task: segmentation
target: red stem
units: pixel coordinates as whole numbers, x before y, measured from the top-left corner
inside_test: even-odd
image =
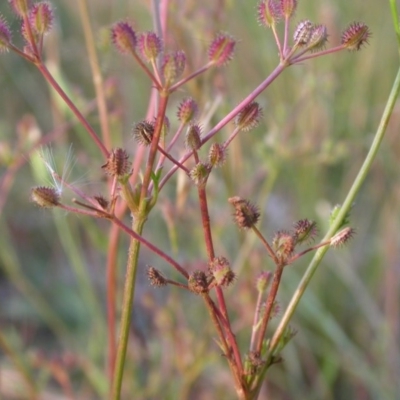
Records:
[[[47,81],[54,89],[64,101],[68,106],[90,135],[103,154],[106,159],[110,155],[108,151],[86,119],[81,113],[64,91],[62,89],[43,63],[38,63],[37,67]]]
[[[126,232],[128,235],[137,240],[171,265],[187,279],[189,278],[189,275],[185,269],[180,266],[177,262],[165,253],[160,249],[148,241],[128,227],[120,220],[115,216],[111,217],[112,222],[116,224],[119,228]]]
[[[267,328],[273,306],[275,301],[284,267],[284,264],[278,264],[274,273],[270,291],[269,291],[262,323],[261,329],[257,341],[256,352],[261,355],[262,346],[264,338]]]
[[[243,367],[240,354],[236,340],[236,339],[232,331],[228,313],[222,289],[219,287],[215,288],[218,304],[223,317],[223,325],[230,345],[234,354],[234,357],[239,374],[243,373]],[[210,223],[207,200],[206,191],[204,186],[199,186],[198,191],[201,214],[202,218],[203,230],[209,261],[211,261],[215,258]]]

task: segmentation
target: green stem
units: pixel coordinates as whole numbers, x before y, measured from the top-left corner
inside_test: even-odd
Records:
[[[393,21],[394,29],[395,31],[398,44],[399,49],[400,47],[400,27],[399,23],[398,12],[396,2],[396,0],[389,0],[390,4],[391,12]]]
[[[323,242],[327,241],[335,234],[352,205],[356,196],[365,180],[375,158],[383,138],[398,95],[400,91],[400,68],[399,68],[390,94],[379,125],[374,139],[369,151],[363,164],[338,214],[322,241]],[[312,277],[329,247],[327,246],[321,248],[316,252],[296,290],[271,340],[269,348],[269,357],[270,359],[278,346],[281,338],[285,331]],[[254,392],[258,392],[261,386],[266,370],[265,368],[263,373],[259,375]],[[266,364],[268,366],[268,359]]]
[[[111,400],[119,400],[120,398],[123,376],[125,362],[129,335],[130,319],[133,306],[134,293],[140,245],[139,240],[132,239],[130,243],[128,258],[127,272],[126,272],[122,306],[122,311],[120,327],[120,334],[115,365],[114,375],[112,385],[112,389]],[[134,222],[132,227],[134,231],[140,234],[142,233],[145,219],[138,218]]]

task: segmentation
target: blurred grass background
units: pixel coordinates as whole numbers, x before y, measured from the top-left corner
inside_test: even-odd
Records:
[[[46,183],[37,164],[29,161],[31,144],[40,137],[51,142],[57,164],[61,170],[71,143],[76,161],[69,178],[88,194],[106,193],[101,168],[103,160],[84,132],[52,96],[38,71],[10,52],[0,56],[0,170],[2,182],[0,226],[0,397],[7,399],[30,399],[26,381],[37,387],[43,398],[103,399],[107,390],[105,370],[105,269],[108,223],[74,215],[40,210],[29,202],[30,187]],[[254,236],[237,232],[232,223],[226,198],[236,195],[250,198],[260,206],[263,218],[260,228],[269,239],[277,229],[289,229],[294,221],[303,218],[317,220],[321,238],[327,228],[330,209],[343,200],[369,148],[398,66],[398,52],[387,1],[301,0],[294,21],[307,18],[328,26],[330,47],[339,43],[341,31],[353,20],[365,22],[373,33],[368,46],[358,53],[344,52],[291,67],[258,99],[264,110],[263,123],[254,131],[241,135],[231,148],[226,166],[213,174],[209,182],[210,208],[217,253],[228,257],[238,275],[237,283],[225,293],[238,339],[246,352],[256,296],[254,284],[257,275],[273,266]],[[270,370],[269,379],[261,398],[283,399],[400,399],[399,303],[400,249],[399,107],[395,110],[379,155],[354,207],[351,222],[358,234],[346,249],[329,251],[291,322],[298,333],[283,352],[284,362]],[[144,248],[142,255],[124,387],[124,399],[235,399],[231,378],[226,364],[212,338],[216,337],[201,299],[174,288],[154,289],[147,284],[144,267],[150,263],[172,277],[171,269]],[[225,68],[209,72],[173,96],[168,114],[173,128],[176,124],[176,105],[188,94],[197,100],[204,115],[217,104],[205,131],[218,121],[263,80],[279,61],[271,32],[259,26],[255,18],[257,3],[238,0],[216,3],[211,0],[200,4],[194,1],[173,1],[167,44],[172,50],[182,48],[188,55],[188,71],[204,63],[207,46],[215,31],[228,31],[239,41],[235,59]],[[112,23],[127,16],[133,20],[138,30],[152,30],[149,1],[90,1],[91,17],[109,97],[114,146],[125,146],[134,157],[136,144],[130,137],[131,124],[145,118],[149,93],[149,81],[133,62],[111,50],[107,32]],[[46,39],[46,55],[54,71],[94,127],[99,128],[90,69],[75,1],[55,0],[57,21],[54,32]],[[162,191],[159,206],[148,222],[144,235],[192,270],[205,260],[205,254],[195,192],[186,196],[175,178]],[[312,255],[308,255],[286,270],[279,296],[280,307],[284,309]],[[128,238],[120,238],[119,279],[122,285]],[[18,44],[18,23],[5,4],[0,5],[0,12],[10,21]],[[227,126],[217,139],[225,140],[233,126]],[[19,377],[24,370],[28,379]]]

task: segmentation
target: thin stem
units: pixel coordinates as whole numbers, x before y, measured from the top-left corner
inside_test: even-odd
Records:
[[[159,145],[158,146],[158,150],[163,156],[167,158],[174,164],[180,168],[187,174],[190,172],[186,167],[173,157]]]
[[[278,264],[274,273],[272,281],[271,286],[267,299],[261,327],[259,335],[257,341],[256,349],[256,353],[261,354],[262,346],[270,318],[273,307],[279,287],[284,267],[284,264]]]
[[[229,137],[225,142],[223,145],[223,148],[226,149],[237,135],[240,131],[240,128],[238,127],[236,127]]]
[[[135,231],[126,226],[124,223],[115,216],[111,216],[112,222],[116,224],[116,225],[130,236],[135,239],[141,242],[141,243],[167,262],[179,272],[183,276],[187,279],[189,275],[185,269],[180,266],[177,262],[157,247],[150,242],[145,239],[145,238]]]
[[[57,82],[50,73],[45,65],[41,63],[41,64],[36,65],[44,77],[48,82],[60,96],[68,106],[87,131],[92,138],[103,154],[106,159],[110,155],[108,151],[86,119],[67,95],[62,89]]]
[[[390,94],[379,125],[375,136],[365,160],[348,193],[339,213],[321,242],[328,241],[337,231],[346,215],[349,211],[361,187],[365,180],[375,158],[386,131],[389,120],[400,91],[400,68],[399,68]],[[296,290],[277,328],[273,337],[269,349],[271,355],[277,347],[280,339],[284,332],[303,294],[322,259],[329,247],[323,247],[316,252]]]
[[[184,123],[181,123],[178,129],[175,134],[166,148],[166,152],[170,152],[174,144],[175,144],[179,137],[185,125]],[[156,171],[160,169],[164,163],[165,157],[166,156],[162,155],[159,160],[157,164]]]
[[[211,61],[210,61],[202,67],[200,68],[196,71],[192,73],[188,76],[177,82],[169,88],[169,92],[171,93],[175,91],[180,87],[190,80],[194,79],[197,76],[203,73],[212,67],[215,64]]]
[[[224,320],[224,326],[228,339],[228,341],[233,351],[235,364],[236,365],[235,369],[240,376],[243,370],[243,367],[239,350],[235,337],[232,331],[228,313],[222,289],[220,287],[216,287],[215,289],[217,297],[218,305]],[[206,191],[204,186],[199,186],[198,191],[201,214],[205,242],[209,261],[211,262],[215,257],[211,230]],[[197,155],[196,151],[194,155]]]
[[[89,58],[91,70],[92,72],[93,82],[96,93],[97,106],[99,111],[99,115],[102,137],[106,147],[111,148],[112,144],[109,127],[108,112],[106,102],[106,97],[103,83],[103,79],[97,55],[95,42],[89,16],[87,0],[79,0],[77,1],[79,8],[84,33],[87,51]]]
[[[241,102],[229,113],[216,125],[209,132],[202,140],[202,145],[206,143],[209,140],[234,118],[242,109],[250,103],[272,83],[283,71],[287,66],[280,63],[274,70],[264,81]],[[165,176],[160,183],[160,190],[175,172],[178,169],[175,165]],[[183,164],[194,152],[190,151],[183,156],[179,161]]]
[[[132,52],[131,54],[141,67],[144,71],[149,77],[153,83],[155,85],[156,89],[160,91],[162,88],[161,82],[157,79],[157,78],[151,71],[139,56],[136,52]]]
[[[345,49],[345,45],[339,45],[339,46],[314,53],[309,54],[309,52],[307,56],[302,57],[303,52],[288,60],[289,63],[292,64],[296,63],[297,64],[305,61],[311,59],[319,57],[330,54],[332,54]]]
[[[129,335],[130,321],[133,304],[136,276],[138,261],[140,246],[140,242],[137,240],[132,238],[130,243],[124,289],[122,305],[122,312],[120,326],[120,335],[117,350],[115,365],[114,375],[112,383],[112,400],[119,400],[120,398],[123,376],[125,362]],[[138,219],[133,223],[132,230],[141,235],[145,220]]]
[[[153,136],[148,158],[142,186],[140,201],[140,212],[144,214],[146,206],[146,201],[148,189],[150,183],[153,167],[158,150],[158,146],[161,134],[164,119],[168,102],[168,96],[161,96],[160,107],[155,125],[154,136]]]
[[[254,352],[255,347],[255,343],[259,326],[259,320],[262,302],[263,295],[263,291],[259,290],[258,293],[257,299],[254,316],[253,319],[252,331],[249,349],[251,351],[249,352]]]
[[[288,42],[289,30],[289,26],[290,18],[286,16],[285,15],[284,32],[284,38],[283,53],[283,57],[286,58],[286,54],[288,49]]]
[[[251,228],[264,245],[268,253],[273,260],[276,265],[280,264],[279,263],[279,261],[275,253],[271,247],[268,242],[261,233],[256,226],[254,226]]]
[[[400,49],[400,29],[398,13],[397,7],[396,0],[389,0],[391,11],[393,22],[394,28],[396,35],[399,51]]]
[[[239,393],[244,393],[243,385],[241,379],[242,372],[242,368],[241,364],[237,364],[235,353],[233,361],[231,355],[231,350],[226,340],[218,318],[215,306],[208,294],[204,294],[203,297],[212,320],[217,330],[218,335],[220,339],[220,345],[224,353],[228,360],[228,365],[230,366],[235,383],[236,391]]]
[[[274,37],[277,45],[280,58],[280,60],[282,60],[284,56],[283,55],[282,45],[281,45],[278,34],[276,29],[276,25],[274,23],[271,27],[273,34]]]
[[[118,244],[120,235],[120,231],[117,225],[113,224],[110,230],[107,251],[106,283],[107,287],[107,319],[108,341],[107,371],[109,379],[111,383],[115,369],[116,351],[116,299],[117,277],[117,262],[116,264]]]

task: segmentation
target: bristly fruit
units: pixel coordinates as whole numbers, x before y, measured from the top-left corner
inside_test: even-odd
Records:
[[[258,3],[257,10],[257,18],[260,24],[267,27],[270,27],[274,25],[281,19],[282,15],[281,5],[275,0],[263,0]]]
[[[136,124],[133,129],[133,135],[136,141],[141,144],[145,146],[149,146],[151,144],[153,136],[154,136],[154,124],[144,120]]]
[[[284,17],[288,19],[292,17],[293,17],[297,7],[297,0],[280,0],[281,12]]]
[[[166,286],[168,282],[167,281],[165,277],[155,268],[151,266],[149,266],[146,272],[151,285],[155,287],[161,287]]]
[[[124,149],[120,148],[116,148],[111,151],[108,159],[106,163],[102,167],[107,174],[113,176],[122,177],[130,172],[131,163],[129,161],[129,157],[127,153]]]
[[[9,46],[11,43],[11,31],[7,22],[1,14],[0,17],[0,54],[9,50]]]
[[[368,43],[368,40],[371,35],[371,33],[367,25],[363,23],[355,22],[350,24],[348,28],[343,32],[341,40],[342,45],[346,48],[350,50],[358,51],[366,43]]]
[[[189,175],[192,180],[195,184],[195,185],[200,187],[205,185],[206,183],[211,170],[211,166],[210,165],[205,163],[199,162],[196,166],[192,168]]]
[[[191,121],[195,120],[198,114],[198,106],[194,99],[192,98],[187,98],[183,99],[178,108],[177,116],[179,121],[180,121],[185,124],[189,123]]]
[[[354,229],[350,227],[346,227],[331,238],[330,243],[331,246],[336,248],[344,245],[353,237],[355,233]]]
[[[294,42],[296,45],[301,47],[303,46],[307,46],[311,37],[313,26],[312,22],[309,20],[302,20],[304,21],[299,22],[296,28],[293,36]]]
[[[314,25],[307,46],[310,51],[315,52],[323,49],[328,39],[327,29],[326,26],[322,25]]]
[[[197,294],[206,293],[208,292],[208,284],[206,275],[203,271],[197,270],[191,274],[188,280],[188,289]]]
[[[299,243],[307,242],[309,243],[313,241],[317,232],[316,223],[317,222],[306,219],[305,219],[297,221],[294,225],[294,235],[293,235],[296,240],[296,244],[301,244]]]
[[[231,203],[235,209],[234,215],[234,220],[239,227],[243,229],[248,229],[254,226],[258,221],[260,214],[258,208],[247,200],[243,199],[238,196],[228,198],[229,203]]]
[[[218,66],[222,66],[227,64],[233,57],[235,49],[236,41],[229,35],[225,33],[220,33],[212,42],[210,46],[208,52],[209,60]]]
[[[272,272],[270,271],[265,271],[267,272],[263,272],[257,277],[256,286],[258,292],[262,293],[266,291],[271,281],[272,276]]]
[[[295,246],[295,238],[289,232],[283,231],[278,231],[275,235],[272,241],[272,247],[277,257],[281,263],[286,264],[293,253]]]
[[[60,203],[60,194],[55,188],[40,186],[39,187],[35,187],[31,189],[31,200],[39,206],[43,208],[52,208],[58,206]]]
[[[29,0],[8,0],[15,14],[22,18],[27,16],[29,12],[31,1]]]
[[[187,131],[185,139],[185,146],[190,150],[196,150],[200,149],[202,143],[201,138],[201,127],[197,124],[192,124],[194,125],[190,125]]]
[[[218,143],[213,143],[209,151],[208,160],[211,166],[214,167],[219,167],[223,165],[225,163],[227,150],[224,146]]]
[[[234,272],[231,270],[229,261],[224,257],[215,257],[210,263],[209,267],[217,285],[222,287],[226,287],[234,282],[235,276]]]
[[[262,109],[257,102],[252,102],[244,107],[239,113],[235,119],[235,123],[236,127],[243,131],[249,131],[258,126],[260,118],[262,117]]]
[[[161,69],[162,73],[166,86],[170,86],[175,81],[180,78],[184,70],[186,63],[186,56],[184,52],[179,50],[173,53],[169,53],[164,56],[162,65]]]
[[[145,32],[140,35],[138,41],[138,47],[141,54],[144,59],[149,62],[154,62],[158,56],[163,50],[162,40],[153,32]]]
[[[132,26],[129,22],[124,22],[120,21],[113,25],[111,29],[111,35],[112,41],[118,50],[123,54],[130,54],[135,53],[137,44],[137,39],[136,34]]]
[[[32,7],[29,12],[29,21],[34,31],[38,34],[43,35],[47,33],[52,29],[53,25],[54,18],[52,5],[46,1],[42,1],[44,2],[35,3]]]

